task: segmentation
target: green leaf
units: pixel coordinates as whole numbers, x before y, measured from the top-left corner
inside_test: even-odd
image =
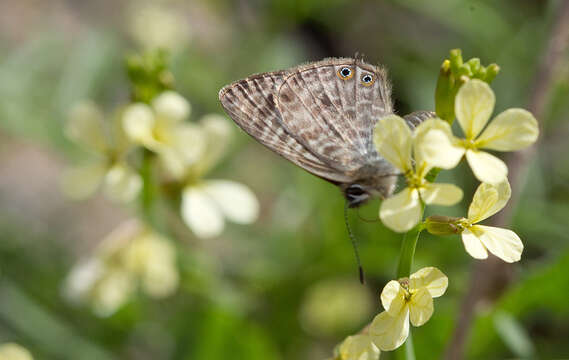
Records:
[[[494,324],[497,332],[511,351],[519,357],[524,359],[531,358],[535,355],[535,350],[532,342],[523,326],[519,323],[517,319],[507,312],[498,310],[494,316]]]

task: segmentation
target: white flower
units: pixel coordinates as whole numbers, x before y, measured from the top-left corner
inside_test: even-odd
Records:
[[[380,351],[374,343],[368,334],[359,334],[350,336],[345,339],[340,346],[338,351],[339,353],[338,360],[378,360],[380,357]]]
[[[183,97],[171,91],[166,91],[157,97],[150,106],[140,103],[132,105],[125,110],[123,117],[123,125],[126,133],[134,141],[157,153],[166,169],[176,180],[185,184],[182,193],[181,215],[187,225],[199,237],[206,238],[216,236],[222,232],[226,219],[241,224],[248,224],[256,220],[259,210],[259,204],[253,193],[244,185],[226,180],[203,180],[202,178],[219,160],[226,150],[231,130],[226,120],[221,116],[212,114],[204,116],[197,125],[184,122],[190,112],[190,105]]]
[[[523,109],[515,108],[506,110],[498,115],[486,126],[494,109],[495,101],[495,95],[488,84],[480,80],[475,79],[467,82],[459,89],[455,102],[455,111],[457,120],[465,135],[464,139],[456,138],[449,132],[444,133],[449,137],[440,145],[440,150],[446,154],[443,158],[446,163],[456,165],[464,154],[477,180],[483,182],[497,184],[505,180],[507,176],[507,166],[503,161],[487,152],[480,150],[485,149],[500,151],[514,151],[522,149],[535,142],[539,134],[538,123],[531,113]],[[428,156],[428,160],[436,164],[437,160]]]
[[[373,341],[380,350],[387,351],[394,350],[403,344],[409,335],[409,321],[415,326],[421,326],[429,320],[433,313],[433,298],[442,296],[446,291],[448,284],[448,279],[439,269],[432,267],[427,267],[416,272],[408,278],[390,281],[384,288],[381,294],[381,301],[385,311],[376,316],[369,327],[369,333]]]
[[[127,202],[133,200],[139,192],[142,186],[142,179],[128,164],[125,158],[130,145],[121,130],[114,122],[107,126],[99,109],[92,102],[84,102],[76,105],[72,110],[68,121],[65,127],[65,132],[68,137],[94,155],[92,161],[85,165],[75,166],[64,171],[62,183],[62,189],[70,197],[80,199],[90,196],[102,185],[105,193],[110,199],[121,202]]]
[[[176,251],[168,240],[147,228],[137,221],[132,220],[123,224],[104,239],[93,256],[82,261],[73,268],[66,281],[64,289],[64,295],[73,302],[89,302],[98,316],[109,316],[116,312],[122,305],[130,299],[140,285],[144,293],[154,298],[162,298],[170,295],[177,290],[179,282],[179,275],[176,265]]]
[[[143,103],[135,103],[126,108],[122,117],[122,123],[125,133],[132,141],[145,147],[157,153],[168,171],[175,177],[182,177],[188,165],[194,163],[204,151],[203,137],[197,125],[183,121],[189,116],[191,109],[189,102],[175,91],[165,91],[155,98],[150,106]]]
[[[462,220],[459,224],[463,230],[462,233],[462,238],[466,251],[473,257],[479,259],[484,259],[488,257],[488,251],[505,261],[510,263],[520,260],[523,249],[523,244],[517,234],[510,230],[490,226],[478,225],[477,224],[498,212],[505,206],[511,195],[511,191],[509,182],[505,181],[497,185],[481,183],[474,195],[473,199],[468,211],[468,218]]]
[[[181,215],[187,225],[198,237],[207,238],[219,235],[224,229],[225,219],[241,224],[250,224],[257,219],[259,212],[259,204],[253,192],[245,186],[236,182],[225,180],[201,180],[202,176],[213,167],[223,154],[228,143],[230,132],[227,121],[223,117],[215,115],[207,115],[200,122],[200,132],[205,145],[200,158],[187,169],[187,182],[182,194]]]
[[[429,182],[424,178],[435,165],[426,160],[425,154],[438,159],[438,167],[447,168],[449,164],[444,163],[444,155],[437,149],[441,141],[448,141],[447,136],[440,136],[440,133],[450,131],[448,124],[436,119],[429,119],[420,124],[413,133],[403,118],[395,115],[391,115],[379,120],[374,131],[374,143],[379,153],[406,176],[407,188],[382,202],[379,215],[383,223],[392,230],[399,232],[405,232],[414,227],[421,219],[421,201],[426,204],[453,205],[462,199],[462,190],[453,184],[439,184]]]
[[[224,180],[209,180],[193,185],[189,185],[185,187],[182,195],[182,216],[186,223],[198,237],[206,238],[219,235],[223,231],[224,225],[224,218],[239,224],[249,224],[255,221],[258,216],[259,210],[259,204],[254,194],[245,186],[235,182]]]
[[[190,29],[189,24],[185,16],[174,8],[170,6],[162,6],[153,1],[144,1],[136,0],[130,10],[128,25],[130,34],[140,45],[149,50],[160,49],[166,49],[173,50],[185,46],[190,39]]]

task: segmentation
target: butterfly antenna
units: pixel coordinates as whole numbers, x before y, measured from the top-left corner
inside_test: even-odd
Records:
[[[362,267],[360,259],[356,240],[354,236],[348,220],[348,202],[346,202],[344,209],[344,217],[347,230],[350,239],[353,247],[356,260],[358,266],[360,283],[363,285],[365,283],[365,279],[363,267]]]

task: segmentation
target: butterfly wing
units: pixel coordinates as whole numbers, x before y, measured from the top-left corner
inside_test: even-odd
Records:
[[[301,143],[283,126],[282,116],[276,106],[277,91],[283,83],[287,71],[280,71],[271,73],[257,74],[229,85],[220,90],[219,98],[223,107],[227,113],[244,131],[275,152],[308,171],[318,176],[335,183],[349,182],[352,178],[338,171],[321,160],[312,152]]]
[[[403,117],[404,119],[412,130],[413,130],[418,126],[424,121],[430,118],[435,118],[437,117],[436,113],[435,113],[431,111],[416,111],[406,115]]]
[[[297,68],[286,74],[278,92],[277,105],[282,115],[283,125],[288,132],[294,135],[299,142],[316,155],[325,163],[341,172],[353,173],[368,164],[386,165],[373,146],[372,134],[376,121],[380,118],[392,112],[389,88],[385,72],[381,69],[354,59],[328,59]],[[350,76],[341,77],[340,72],[344,67],[350,70]],[[372,84],[364,84],[362,78],[367,75],[371,76]]]

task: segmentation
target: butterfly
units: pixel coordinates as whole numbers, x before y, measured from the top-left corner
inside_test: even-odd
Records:
[[[348,207],[358,207],[374,196],[388,197],[393,193],[397,177],[397,170],[378,153],[373,144],[373,130],[377,120],[394,112],[391,97],[391,88],[384,68],[366,63],[359,59],[347,58],[330,58],[280,71],[256,74],[228,85],[220,90],[219,99],[224,109],[237,125],[262,144],[305,170],[338,186],[346,199]],[[411,129],[435,114],[425,111],[408,114],[405,118]]]

